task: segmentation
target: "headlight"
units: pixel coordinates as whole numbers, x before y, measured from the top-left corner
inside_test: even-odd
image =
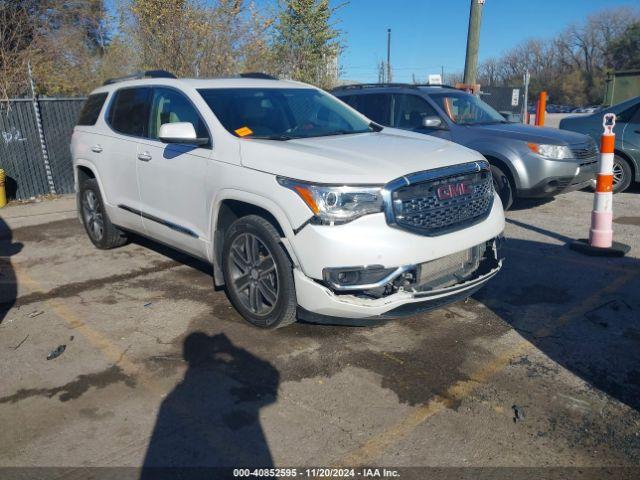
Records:
[[[531,151],[543,157],[556,160],[568,159],[573,157],[572,151],[568,146],[558,145],[539,144],[533,143],[527,143],[527,145]]]
[[[319,223],[324,224],[345,223],[367,214],[382,212],[383,202],[380,186],[360,186],[326,185],[313,184],[281,177],[276,177],[279,184],[294,191],[305,203],[310,209]]]

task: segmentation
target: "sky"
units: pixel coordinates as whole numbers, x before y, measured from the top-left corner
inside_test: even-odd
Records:
[[[394,81],[411,81],[413,73],[421,80],[425,80],[428,74],[439,73],[444,66],[445,73],[463,72],[470,0],[351,0],[349,4],[337,11],[338,26],[344,33],[346,48],[340,60],[343,69],[342,78],[357,81],[378,81],[376,63],[386,58],[386,28],[392,29],[391,60]],[[593,13],[618,6],[640,7],[638,1],[600,0],[486,0],[483,10],[479,51],[479,61],[492,57],[496,57],[527,38],[551,38],[572,23],[580,23]],[[340,2],[331,0],[335,6]]]
[[[414,73],[419,80],[425,81],[429,74],[440,73],[443,67],[446,73],[463,72],[470,0],[330,0],[333,6],[344,4],[335,14],[336,27],[342,31],[345,47],[340,59],[342,79],[360,82],[374,82],[378,80],[377,64],[386,58],[386,28],[392,29],[391,60],[394,81],[410,82]],[[497,57],[519,43],[529,38],[551,38],[572,23],[581,23],[590,15],[601,10],[621,6],[640,7],[640,2],[629,0],[486,0],[483,9],[479,54],[479,61],[492,57]],[[278,0],[253,0],[260,7],[273,10]],[[106,0],[107,4],[112,11],[116,0]]]

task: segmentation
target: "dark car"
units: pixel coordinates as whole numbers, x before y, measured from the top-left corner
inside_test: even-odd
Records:
[[[579,189],[593,184],[598,160],[597,144],[589,136],[543,127],[536,127],[506,121],[503,116],[476,96],[451,87],[441,86],[424,86],[404,84],[361,84],[335,89],[332,93],[369,118],[383,125],[431,135],[456,142],[479,152],[490,162],[494,179],[494,185],[506,210],[516,197],[541,198]]]
[[[614,192],[621,192],[627,189],[633,181],[640,182],[640,96],[638,96],[590,115],[584,116],[569,117],[562,120],[559,125],[561,129],[583,133],[591,136],[594,140],[598,141],[603,132],[603,114],[608,113],[616,113],[616,125],[613,131],[616,135],[613,173],[614,177]]]

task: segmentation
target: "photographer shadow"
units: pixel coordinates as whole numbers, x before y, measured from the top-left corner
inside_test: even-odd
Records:
[[[262,408],[276,401],[279,382],[279,372],[269,363],[236,346],[223,333],[211,336],[201,332],[188,334],[183,346],[183,356],[188,365],[184,378],[162,402],[143,465],[141,479],[162,478],[162,471],[178,469],[186,475],[185,466],[193,475],[197,472],[204,473],[211,467],[253,467],[268,468],[273,466],[273,460],[259,418],[259,413]]]
[[[23,248],[22,243],[17,242],[13,242],[13,234],[11,229],[0,215],[0,324],[2,324],[3,320],[15,304],[17,296],[17,278],[12,264],[11,257],[18,254]]]

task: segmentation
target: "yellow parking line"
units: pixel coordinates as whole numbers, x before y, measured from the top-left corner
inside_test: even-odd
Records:
[[[444,409],[467,397],[479,387],[485,384],[491,377],[509,364],[513,360],[535,347],[529,342],[523,339],[512,348],[493,359],[470,375],[469,379],[457,382],[447,389],[444,394],[436,396],[425,404],[416,408],[407,416],[381,433],[374,436],[354,451],[350,452],[338,461],[337,465],[354,467],[368,464],[372,462],[385,452],[387,448],[396,443],[409,434],[428,419]],[[540,337],[549,335],[555,330],[567,324],[570,320],[591,310],[597,306],[603,294],[611,294],[618,290],[640,273],[628,272],[607,286],[594,292],[580,304],[558,318],[554,323],[553,327],[544,327],[535,332],[533,336]]]
[[[73,329],[89,341],[89,343],[102,352],[108,360],[119,366],[127,374],[132,376],[135,375],[137,380],[146,388],[153,393],[160,394],[165,392],[152,382],[148,380],[141,375],[141,368],[128,359],[124,350],[119,347],[112,342],[103,334],[89,326],[78,317],[68,306],[63,300],[55,298],[45,300],[45,302],[57,316]],[[46,292],[37,281],[32,278],[22,266],[13,263],[13,268],[15,273],[17,282],[27,286],[32,292],[44,293]]]
[[[350,466],[363,465],[377,458],[389,447],[405,437],[428,419],[444,409],[467,397],[479,387],[485,384],[491,377],[509,364],[513,360],[534,347],[530,342],[522,340],[512,348],[496,357],[470,375],[469,379],[457,382],[448,388],[444,394],[438,395],[412,411],[409,415],[383,432],[374,436],[359,448],[349,453],[338,462],[339,465]],[[127,358],[124,350],[115,345],[104,335],[88,326],[60,299],[49,299],[45,301],[58,317],[81,334],[110,360],[120,365],[127,374],[136,374],[141,384],[157,395],[165,392],[160,387],[140,376],[141,369]],[[552,327],[544,327],[535,332],[533,336],[540,337],[548,335],[577,316],[585,313],[597,306],[598,302],[603,294],[610,294],[618,290],[639,273],[626,271],[626,275],[621,276],[607,286],[593,293],[581,303],[560,317]],[[21,266],[13,264],[17,279],[34,291],[43,292],[45,291]]]
[[[358,449],[349,453],[339,461],[337,465],[354,467],[364,465],[379,457],[388,447],[404,438],[418,426],[437,413],[446,408],[465,398],[479,386],[485,383],[495,373],[508,365],[513,358],[522,354],[532,346],[529,342],[522,341],[514,348],[495,358],[473,374],[470,379],[457,382],[450,386],[443,395],[438,395],[425,404],[415,409],[406,417],[380,434],[374,436]]]

